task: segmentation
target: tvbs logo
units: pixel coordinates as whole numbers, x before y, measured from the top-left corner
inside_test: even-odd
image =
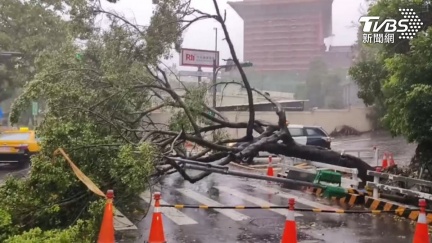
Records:
[[[412,39],[417,33],[422,28],[423,24],[419,16],[415,13],[413,9],[399,9],[399,11],[403,17],[399,20],[391,19],[385,19],[384,21],[380,21],[380,17],[376,16],[364,16],[359,19],[359,21],[363,26],[363,43],[394,43],[394,36],[397,32],[399,39]]]

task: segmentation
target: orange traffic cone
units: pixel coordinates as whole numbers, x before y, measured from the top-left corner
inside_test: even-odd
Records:
[[[107,199],[102,222],[100,232],[99,231],[98,243],[115,243],[114,226],[114,215],[113,202],[114,194],[113,190],[108,190],[106,195]]]
[[[395,164],[393,157],[393,155],[394,154],[390,153],[389,158],[389,166],[394,166]]]
[[[384,169],[388,167],[387,154],[388,153],[384,153],[382,163],[382,167],[380,168]]]
[[[282,237],[281,243],[297,243],[297,233],[295,220],[294,215],[294,209],[295,199],[290,197],[289,202],[289,209],[286,218],[285,226],[284,231]]]
[[[425,210],[426,206],[426,200],[424,199],[420,199],[419,202],[420,211],[414,235],[413,243],[429,243],[428,225],[427,223]]]
[[[154,210],[151,227],[149,237],[148,243],[166,243],[163,226],[162,218],[162,214],[160,210],[160,201],[161,195],[159,192],[155,192],[154,195],[155,204],[154,206]]]
[[[274,173],[272,163],[272,156],[269,156],[269,162],[267,172],[267,176],[269,176],[273,177],[274,175]]]

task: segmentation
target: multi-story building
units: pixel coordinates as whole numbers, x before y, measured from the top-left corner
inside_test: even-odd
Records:
[[[244,59],[253,62],[255,70],[262,72],[301,72],[307,70],[311,61],[317,57],[322,56],[325,50],[324,38],[331,36],[332,30],[332,4],[333,0],[246,0],[239,2],[228,2],[244,20]]]

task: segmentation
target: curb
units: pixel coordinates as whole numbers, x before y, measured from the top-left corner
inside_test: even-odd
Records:
[[[375,199],[369,196],[365,196],[365,204],[364,202],[365,207],[370,209],[371,210],[381,210],[385,211],[390,210],[402,210],[399,212],[395,212],[395,215],[415,221],[418,219],[419,211],[410,211],[405,209],[419,209],[416,207],[400,204],[395,202],[384,199],[378,198],[380,199]],[[426,219],[427,217],[427,220],[428,224],[432,224],[432,213],[428,213]]]
[[[329,199],[343,206],[350,206],[350,207],[358,205],[363,205],[365,202],[365,196],[355,189],[348,189],[348,192],[345,197],[332,197]],[[325,191],[321,188],[310,187],[306,187],[305,189],[307,193],[314,195],[318,197],[323,197]]]

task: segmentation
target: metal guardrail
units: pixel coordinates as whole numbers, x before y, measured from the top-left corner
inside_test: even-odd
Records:
[[[351,185],[355,188],[357,188],[360,181],[361,181],[358,177],[358,169],[356,168],[351,168],[333,165],[328,164],[324,163],[308,161],[303,161],[303,162],[313,166],[316,168],[310,169],[304,169],[294,166],[294,161],[292,160],[288,160],[284,157],[283,156],[281,162],[283,165],[282,169],[287,170],[291,170],[301,172],[307,172],[311,173],[311,169],[315,174],[317,171],[324,170],[332,170],[337,172],[341,172],[349,174],[351,174],[351,179],[347,178],[342,178],[343,180],[343,184],[347,184]]]
[[[432,187],[432,182],[426,180],[413,178],[396,175],[374,171],[368,171],[367,174],[368,175],[384,179],[388,180],[404,182],[404,183],[418,185],[429,187]]]
[[[379,198],[378,191],[379,190],[394,192],[395,192],[409,196],[426,199],[428,200],[432,200],[432,194],[425,193],[417,191],[406,189],[401,188],[373,182],[367,182],[367,186],[372,188],[374,189],[373,193],[373,197],[374,199],[378,199]]]
[[[379,198],[378,190],[388,191],[395,192],[407,195],[426,199],[431,200],[432,198],[432,194],[430,194],[413,190],[382,184],[380,184],[380,179],[384,179],[393,181],[398,182],[403,182],[407,184],[412,183],[410,184],[417,185],[432,188],[432,182],[420,179],[412,178],[396,175],[392,175],[392,174],[373,171],[367,171],[367,175],[374,176],[374,182],[367,182],[367,186],[373,188],[373,198],[375,199]]]
[[[371,148],[373,149],[355,149],[341,150],[341,155],[345,154],[356,153],[358,158],[373,158],[374,161],[377,167],[378,166],[380,165],[379,154],[379,149],[376,147]],[[371,153],[374,155],[370,156],[364,156],[364,153]]]

